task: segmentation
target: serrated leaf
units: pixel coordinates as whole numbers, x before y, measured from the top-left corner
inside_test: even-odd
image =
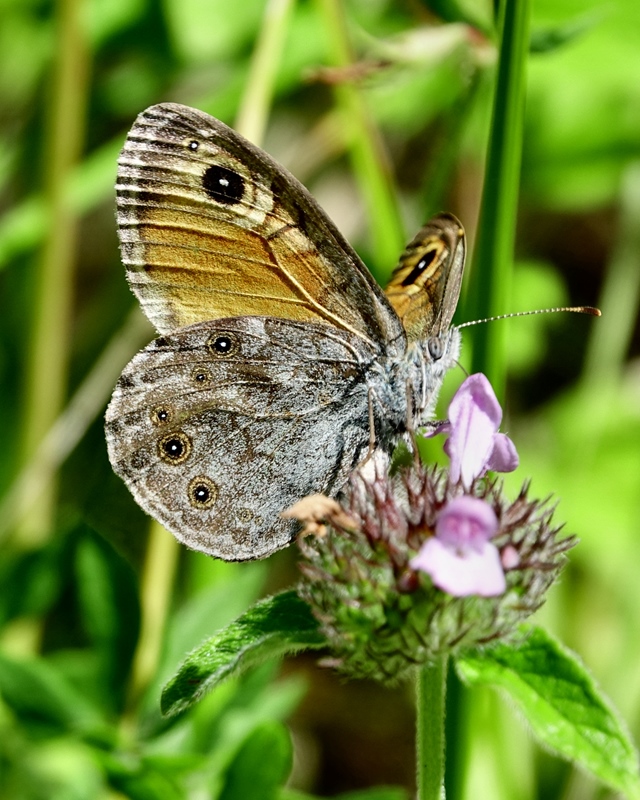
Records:
[[[271,720],[256,727],[241,746],[227,771],[219,800],[273,800],[290,772],[292,763],[292,747],[289,733],[283,724]]]
[[[206,692],[233,675],[237,675],[267,658],[311,648],[319,648],[327,644],[308,606],[293,590],[260,601],[235,621],[209,639],[189,654],[174,677],[164,688],[161,699],[162,714],[173,715],[185,709],[195,702]]]
[[[636,751],[621,720],[577,656],[567,649],[541,628],[523,628],[524,636],[514,644],[501,643],[490,648],[472,651],[456,659],[456,670],[466,685],[485,684],[505,690],[517,703],[540,741],[559,755],[586,768],[608,785],[634,798],[640,798],[640,782]]]

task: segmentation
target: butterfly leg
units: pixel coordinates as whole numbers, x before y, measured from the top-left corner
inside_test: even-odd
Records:
[[[375,450],[376,446],[375,421],[374,410],[374,390],[369,387],[368,394],[368,410],[369,432],[369,445],[367,454],[361,463],[364,464],[371,458]]]

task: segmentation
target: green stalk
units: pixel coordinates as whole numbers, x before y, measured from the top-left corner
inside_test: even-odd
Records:
[[[445,712],[447,659],[445,655],[436,663],[419,668],[417,677],[416,722],[417,774],[418,800],[445,800],[444,780],[445,766]]]
[[[372,243],[373,270],[377,277],[386,276],[395,264],[406,242],[390,166],[382,143],[359,89],[354,85],[346,81],[335,86],[336,97],[342,119],[345,141],[350,150],[353,168],[367,212]],[[330,60],[335,67],[346,69],[354,63],[344,15],[343,3],[338,0],[320,0],[320,7],[330,48]]]
[[[125,730],[132,725],[133,715],[140,699],[156,672],[161,652],[180,548],[177,540],[157,522],[151,521],[140,587],[141,619],[141,627],[134,657],[128,692],[127,708],[121,724]]]
[[[268,0],[258,40],[254,49],[250,65],[247,84],[235,122],[235,129],[258,146],[262,143],[274,92],[275,82],[294,5],[294,0]]]
[[[501,40],[489,145],[472,272],[466,299],[465,319],[480,319],[512,310],[510,306],[515,234],[518,203],[526,86],[526,67],[529,45],[529,27],[531,0],[503,0],[501,7]],[[472,372],[483,371],[489,378],[499,398],[503,397],[506,378],[506,344],[507,322],[479,326],[473,329],[473,347]]]
[[[481,319],[513,310],[510,304],[522,150],[531,0],[502,0],[500,7],[500,50],[480,214],[471,274],[465,298],[464,320]],[[500,399],[504,399],[506,378],[506,349],[507,321],[478,325],[466,332],[465,339],[471,336],[473,345],[471,371],[486,373]],[[450,800],[462,798],[470,739],[467,720],[468,709],[463,706],[462,687],[452,678],[453,702],[450,712],[450,730],[455,730],[457,746],[452,752],[448,772],[456,777],[449,787]]]
[[[30,350],[28,355],[22,452],[24,462],[28,461],[60,413],[66,391],[73,278],[77,237],[77,215],[71,205],[67,189],[68,179],[81,153],[84,138],[85,112],[88,85],[86,44],[82,28],[80,0],[60,0],[57,4],[57,52],[54,66],[45,150],[45,200],[48,213],[48,225],[35,279]],[[53,469],[47,477],[45,489],[16,533],[23,546],[32,546],[45,539],[52,526],[56,500]]]

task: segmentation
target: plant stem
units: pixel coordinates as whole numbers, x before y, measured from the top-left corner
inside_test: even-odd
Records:
[[[480,319],[509,311],[516,221],[519,191],[529,34],[531,0],[501,0],[501,40],[489,145],[473,267],[467,299],[465,319]],[[473,332],[472,372],[480,371],[487,374],[499,398],[503,397],[506,377],[506,323],[477,326]]]
[[[47,227],[33,288],[33,312],[31,338],[26,370],[25,412],[22,449],[24,463],[29,460],[60,412],[66,390],[73,277],[77,236],[77,214],[70,204],[67,180],[80,157],[84,140],[85,110],[88,87],[88,59],[82,21],[82,3],[77,0],[59,0],[56,4],[56,57],[52,66],[51,101],[47,121],[45,159],[45,197],[47,216]],[[52,526],[56,502],[54,474],[52,470],[37,503],[33,504],[16,532],[16,542],[25,547],[35,546],[47,538]]]
[[[355,176],[365,204],[372,242],[371,255],[373,261],[370,265],[375,276],[384,283],[406,242],[390,163],[380,136],[372,120],[360,89],[350,81],[336,82],[335,94],[342,117],[342,126],[346,144],[349,148]],[[330,49],[329,57],[334,66],[347,72],[354,62],[345,16],[344,4],[336,0],[320,0],[319,6]]]
[[[446,656],[435,663],[419,669],[417,679],[416,716],[417,723],[416,735],[418,800],[445,800],[444,784],[445,758],[445,735],[444,731],[445,715],[447,660]]]
[[[158,666],[169,608],[180,549],[177,540],[156,521],[151,522],[140,587],[141,627],[132,667],[126,710],[122,723],[124,730],[130,726],[139,701],[155,674]]]
[[[235,129],[259,147],[262,143],[269,113],[271,108],[277,73],[281,60],[295,0],[267,0],[264,16],[258,39],[251,58],[249,75],[235,122]]]

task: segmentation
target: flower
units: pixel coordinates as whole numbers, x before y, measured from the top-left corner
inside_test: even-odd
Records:
[[[466,495],[452,499],[440,512],[436,522],[435,535],[424,543],[418,555],[410,562],[410,566],[429,575],[436,586],[452,595],[460,597],[469,595],[494,596],[504,593],[506,585],[500,553],[490,540],[498,530],[498,521],[491,507],[485,502],[476,497]],[[432,433],[448,433],[449,437],[444,448],[451,461],[450,480],[468,489],[490,469],[504,472],[514,470],[518,464],[518,456],[512,441],[498,430],[502,417],[502,411],[490,383],[483,374],[477,373],[468,377],[455,394],[449,406],[449,420],[435,428]]]
[[[492,596],[502,594],[507,587],[498,549],[489,541],[498,530],[498,522],[495,513],[489,504],[479,498],[468,496],[453,498],[442,510],[436,520],[435,535],[425,542],[417,555],[409,562],[412,569],[423,571],[430,576],[435,586],[455,596],[473,595]]]
[[[451,460],[450,479],[455,482],[460,480],[467,489],[475,479],[481,477],[489,470],[504,472],[514,471],[518,464],[518,456],[512,441],[504,434],[498,432],[502,417],[502,410],[487,378],[481,373],[476,373],[466,379],[455,394],[449,406],[449,418],[447,422],[435,427],[428,435],[434,435],[438,433],[449,433],[449,438],[445,445],[445,451]]]
[[[450,404],[448,422],[435,426],[435,431],[449,434],[445,448],[451,459],[450,471],[439,467],[425,468],[417,458],[408,466],[389,471],[387,455],[377,450],[361,469],[357,469],[335,500],[315,495],[295,505],[287,514],[300,520],[307,535],[297,538],[301,553],[299,595],[309,603],[332,652],[327,663],[352,676],[373,678],[393,683],[415,664],[422,664],[440,656],[509,636],[544,600],[545,593],[561,569],[566,551],[576,542],[574,537],[558,539],[560,527],[553,524],[553,509],[547,502],[528,498],[528,482],[513,502],[505,497],[498,478],[485,476],[488,470],[514,470],[518,460],[513,443],[497,430],[503,414],[486,377],[474,374],[463,383]]]

